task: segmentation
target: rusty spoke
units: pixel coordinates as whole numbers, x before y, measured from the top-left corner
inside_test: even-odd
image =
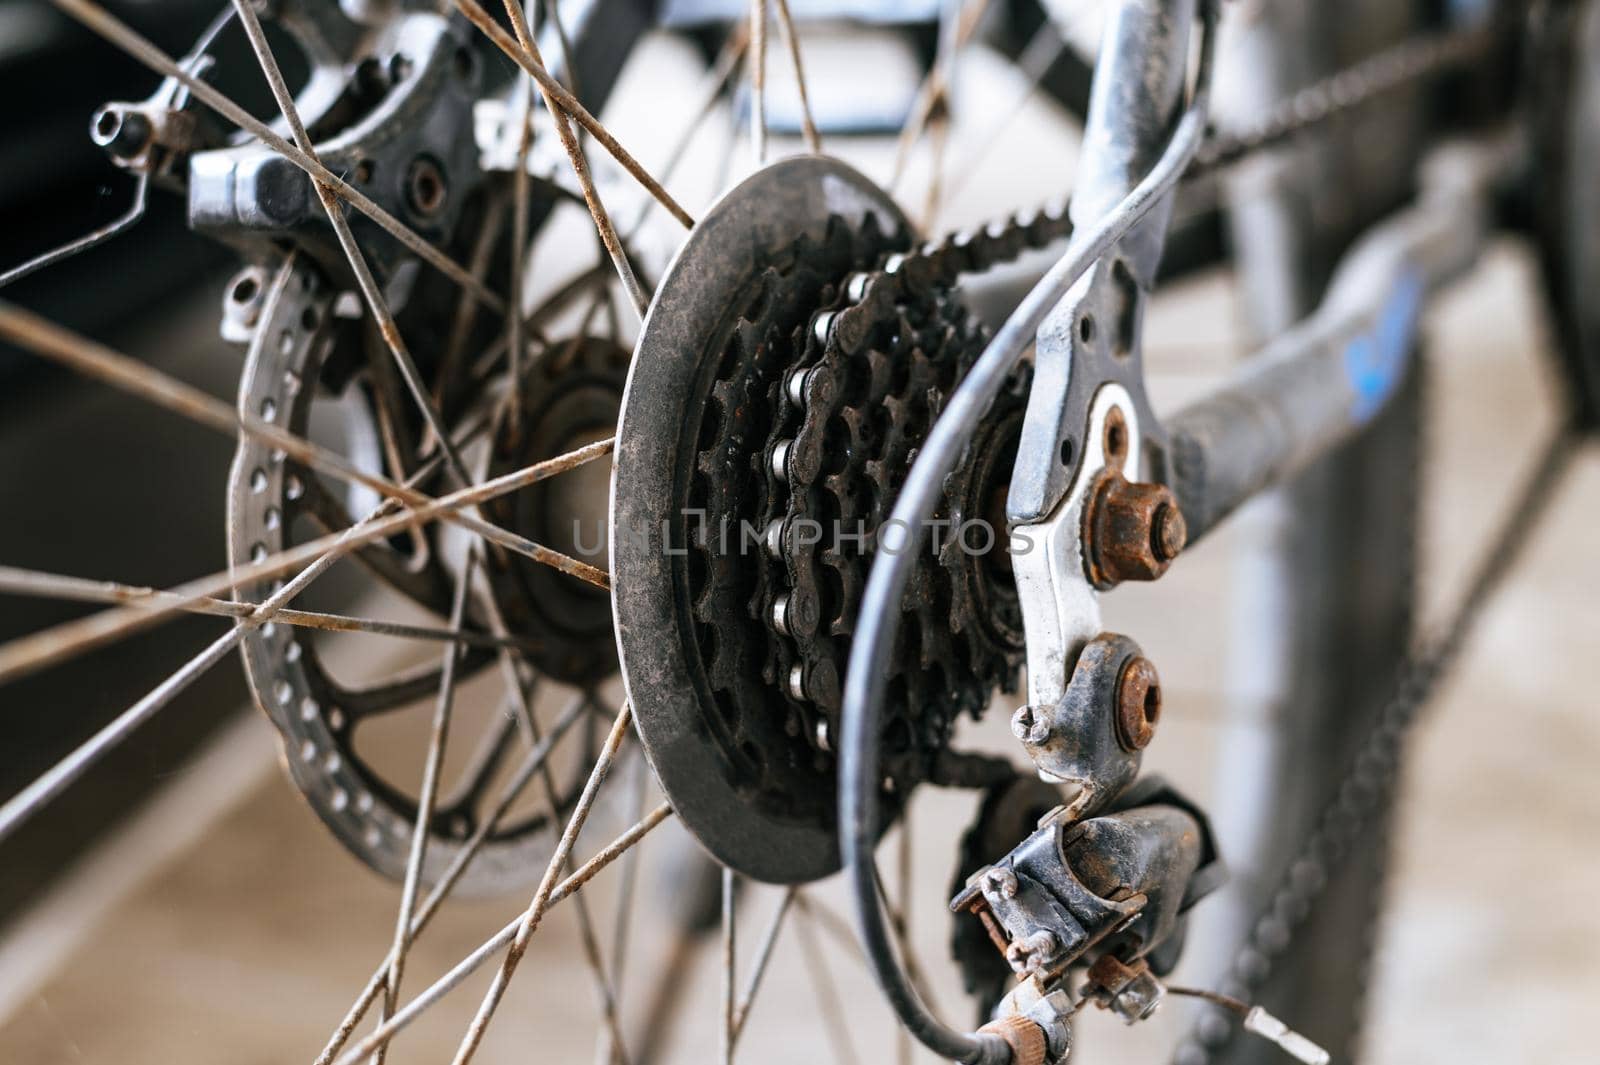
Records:
[[[327,551],[310,559],[310,564],[253,611],[251,617],[236,621],[233,627],[169,677],[0,808],[0,841],[4,838],[83,774],[92,764],[117,745],[235,647],[252,628],[267,621],[333,565],[340,555],[339,546],[360,536],[361,526],[354,526],[334,542]],[[389,504],[384,502],[368,517],[373,525]],[[9,644],[0,647],[0,660],[4,659]],[[0,666],[0,679],[4,679],[5,669]]]
[[[612,221],[596,189],[586,156],[574,132],[569,114],[552,93],[540,80],[539,87],[557,133],[579,183],[582,194],[601,239],[617,273],[641,321],[649,302],[637,278]],[[540,69],[544,68],[543,58],[528,28],[525,13],[518,0],[502,0],[523,53]]]
[[[336,1065],[354,1065],[373,1051],[377,1045],[388,1041],[494,957],[517,940],[527,921],[527,913],[512,920],[394,1015],[390,1020],[369,1034],[336,1060]],[[673,813],[670,804],[663,803],[549,891],[539,916],[575,893]]]
[[[777,8],[779,27],[791,56],[791,60],[796,79],[801,112],[803,134],[810,152],[817,155],[822,152],[821,140],[812,115],[798,36],[790,11],[788,0],[773,0]]]
[[[454,702],[459,650],[453,646],[445,652],[440,669],[441,675],[417,803],[417,809],[396,921],[395,935],[385,978],[384,997],[380,1009],[380,1021],[391,1015],[396,1005],[406,957],[411,944],[411,929],[435,806]],[[470,582],[477,563],[475,552],[469,550],[457,586],[450,616],[451,627],[460,627],[464,616]],[[388,1046],[382,1046],[374,1053],[374,1065],[382,1065]]]
[[[436,520],[453,508],[484,502],[610,454],[612,442],[609,438],[441,498],[306,543],[270,556],[166,590],[185,599],[226,594],[231,588],[277,577],[307,563],[324,561],[327,565],[363,546],[391,536],[413,524]],[[0,684],[146,629],[180,612],[168,602],[150,602],[116,608],[18,638],[0,646]]]
[[[749,82],[751,89],[751,138],[755,164],[759,167],[765,164],[767,155],[766,90],[766,36],[768,13],[766,0],[751,0],[750,15],[750,51],[748,56]]]
[[[896,156],[886,188],[893,193],[905,175],[912,150],[921,139],[930,121],[936,119],[948,106],[949,85],[953,66],[959,52],[969,41],[988,9],[990,0],[974,0],[964,5],[957,0],[954,18],[942,16],[938,51],[931,69],[919,87],[910,118],[902,130],[896,149]]]
[[[450,865],[420,905],[412,919],[409,935],[414,942],[444,902],[473,859],[540,768],[544,765],[555,745],[587,710],[588,695],[579,695],[568,704],[545,737],[528,752],[514,777],[504,785],[492,810],[477,825],[471,837],[463,844]],[[328,1044],[318,1056],[313,1065],[328,1065],[341,1050],[382,990],[393,953],[381,961]]]
[[[237,411],[206,393],[12,305],[0,302],[0,335],[32,351],[231,437],[242,432],[274,445],[288,457],[348,482],[353,482],[398,499],[416,509],[425,509],[436,500],[415,489],[362,469],[344,457],[265,421],[250,411]],[[610,586],[605,572],[459,510],[477,506],[474,491],[464,487],[457,497],[465,501],[440,511],[438,515],[500,546],[603,588]]]
[[[693,228],[694,220],[648,172],[570,92],[551,76],[543,64],[494,21],[476,0],[455,0],[456,5],[494,44],[537,82],[542,92],[553,98],[560,109],[580,124],[654,197],[687,228]]]
[[[592,808],[597,792],[605,780],[631,723],[631,706],[625,702],[616,718],[559,842],[532,902],[520,921],[514,937],[456,1053],[453,1065],[467,1065],[474,1054],[547,909],[560,870],[567,862],[577,838]]]
[[[261,604],[210,597],[191,598],[164,590],[109,581],[94,580],[0,565],[0,594],[99,603],[159,603],[184,612],[238,619],[250,617]],[[481,647],[527,649],[530,642],[511,636],[499,636],[462,628],[441,628],[329,613],[286,608],[272,612],[274,621],[296,627],[335,632],[353,632],[416,640],[441,641]]]

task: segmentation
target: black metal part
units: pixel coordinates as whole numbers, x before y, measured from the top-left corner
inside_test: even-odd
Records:
[[[776,816],[753,797],[735,769],[740,751],[727,749],[727,730],[734,722],[717,709],[688,589],[691,578],[684,509],[699,447],[698,424],[685,440],[685,412],[704,410],[718,367],[703,356],[709,347],[720,355],[724,343],[772,264],[791,254],[802,237],[823,247],[832,218],[858,233],[871,222],[884,235],[910,231],[900,211],[868,180],[835,160],[807,157],[787,160],[758,172],[727,195],[700,220],[663,278],[647,316],[631,369],[618,428],[612,491],[611,568],[618,651],[639,732],[658,779],[682,820],[717,858],[759,879],[785,883],[812,879],[837,869],[838,853],[830,798],[813,799],[817,808]],[[809,765],[789,763],[787,773],[815,774]],[[790,799],[805,801],[802,787]]]
[[[1128,665],[1143,654],[1131,637],[1106,633],[1083,647],[1063,696],[1056,706],[1045,708],[1022,706],[1012,719],[1013,729],[1038,769],[1077,790],[1071,802],[1074,816],[1081,817],[1105,808],[1135,779],[1142,761],[1142,751],[1128,749],[1119,741],[1116,724],[1119,681]]]
[[[670,500],[638,500],[619,456],[614,537],[622,561],[661,547],[682,555],[671,589],[685,637],[675,651],[690,662],[692,704],[738,801],[741,817],[833,826],[834,738],[839,727],[840,690],[867,568],[890,534],[884,523],[917,448],[986,339],[949,286],[922,276],[915,285],[880,267],[886,254],[906,248],[904,228],[884,229],[879,212],[858,210],[812,223],[797,214],[792,242],[764,245],[743,274],[720,269],[726,248],[690,249],[674,265],[648,320],[629,396],[663,408],[654,423],[627,407],[619,446],[667,456]],[[981,714],[996,686],[1013,686],[1022,651],[1020,620],[998,540],[984,522],[1004,492],[1021,414],[1021,380],[945,487],[947,532],[934,551],[916,550],[914,594],[905,601],[908,635],[888,669],[892,696],[885,715],[882,787],[894,807],[939,766],[956,718]],[[679,805],[680,813],[724,862],[750,875],[808,877],[833,871],[836,849],[808,872],[795,853],[759,854],[725,840],[726,810]],[[719,207],[754,225],[755,204],[777,180],[814,186],[807,210],[828,199],[830,181],[863,182],[833,162],[797,159],[776,165],[774,176],[743,185]],[[656,346],[652,333],[704,305],[706,322],[690,348]],[[659,389],[641,393],[638,375],[647,372],[685,377],[686,407],[673,407]],[[647,745],[654,726],[646,708],[663,695],[635,686],[634,695]],[[669,797],[682,785],[668,755],[653,751]],[[710,239],[748,248],[749,234],[730,229]],[[624,628],[621,643],[625,663],[642,653]],[[647,360],[669,350],[671,365],[654,369]],[[653,626],[651,652],[660,654],[662,628]],[[620,516],[628,504],[645,527]],[[974,525],[990,533],[986,541],[970,536]]]
[[[505,419],[496,431],[488,476],[498,476],[557,456],[611,434],[620,410],[630,353],[613,342],[599,337],[577,337],[551,344],[523,374],[524,401],[518,423]],[[589,687],[617,669],[608,593],[522,556],[490,557],[483,561],[509,630],[534,642],[525,654],[540,672],[556,680]],[[604,517],[581,512],[580,504],[587,491],[603,492],[603,485],[584,483],[591,469],[536,483],[492,502],[485,508],[491,521],[594,566],[604,564]]]
[[[1128,963],[1157,951],[1179,930],[1181,914],[1220,883],[1221,868],[1205,817],[1157,780],[1140,792],[1139,803],[1086,820],[1074,821],[1066,807],[1057,808],[1040,820],[1036,830],[1002,859],[973,873],[951,904],[952,911],[987,915],[1003,930],[1005,957],[1016,974],[1038,977],[1048,986],[1074,965],[1089,964],[1107,952]]]

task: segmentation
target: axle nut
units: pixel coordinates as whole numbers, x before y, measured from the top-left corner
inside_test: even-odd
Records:
[[[1116,694],[1116,733],[1119,744],[1129,752],[1140,751],[1152,741],[1160,715],[1162,698],[1159,679],[1156,669],[1146,657],[1138,656],[1127,662],[1118,679]]]

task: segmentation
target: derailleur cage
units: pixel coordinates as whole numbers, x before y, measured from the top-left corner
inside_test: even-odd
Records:
[[[1037,829],[1003,858],[972,873],[951,904],[952,911],[974,913],[1033,999],[1042,1000],[1066,986],[1065,977],[1074,967],[1129,974],[1106,1000],[1124,1017],[1123,999],[1136,1020],[1152,1011],[1160,998],[1159,982],[1133,979],[1151,971],[1166,971],[1175,961],[1187,910],[1221,884],[1225,874],[1207,818],[1199,808],[1161,780],[1151,776],[1129,789],[1112,812],[1077,821],[1068,806],[1056,807],[1039,820]],[[998,1015],[1018,1012],[1017,989],[999,1006]]]

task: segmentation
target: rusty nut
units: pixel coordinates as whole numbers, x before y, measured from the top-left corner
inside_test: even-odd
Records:
[[[1105,476],[1091,494],[1084,520],[1085,561],[1088,579],[1102,589],[1130,580],[1151,581],[1163,575],[1187,543],[1187,527],[1179,506],[1170,489],[1163,485],[1128,481],[1117,471]]]
[[[1118,679],[1116,693],[1116,733],[1119,744],[1128,752],[1140,751],[1152,741],[1160,715],[1162,698],[1158,674],[1152,663],[1144,656],[1136,656],[1125,664]]]

